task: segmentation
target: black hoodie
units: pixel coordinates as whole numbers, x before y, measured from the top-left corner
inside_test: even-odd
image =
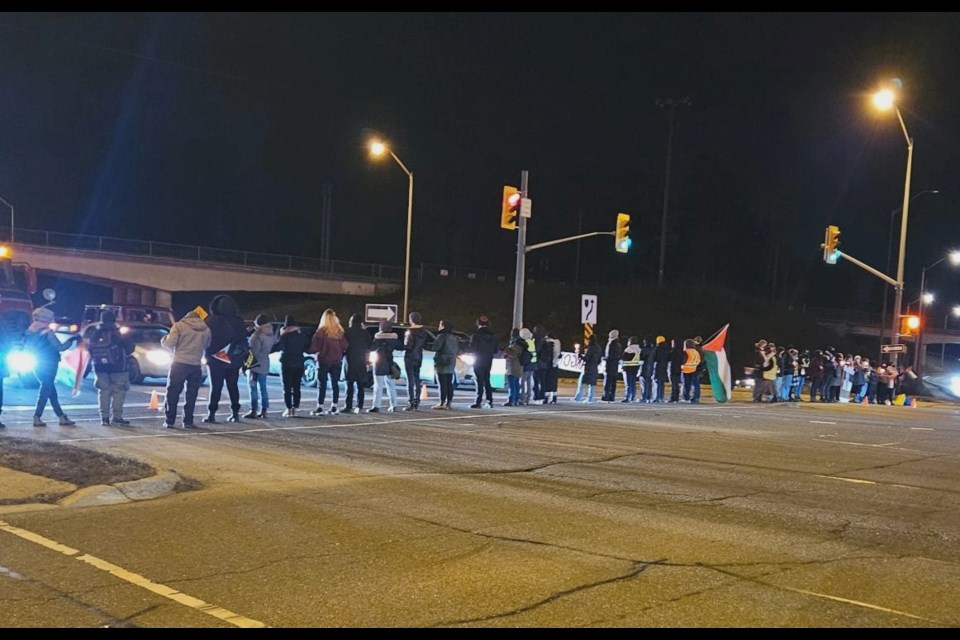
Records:
[[[208,364],[225,363],[212,356],[225,349],[231,357],[230,368],[238,368],[242,365],[246,349],[248,348],[245,323],[239,313],[235,300],[230,295],[218,295],[213,298],[210,305],[210,312],[205,321],[211,331],[211,340],[206,352]]]
[[[475,358],[474,365],[475,368],[490,368],[498,346],[496,337],[489,326],[484,325],[478,327],[475,333],[471,336],[469,344],[468,351],[474,354]]]

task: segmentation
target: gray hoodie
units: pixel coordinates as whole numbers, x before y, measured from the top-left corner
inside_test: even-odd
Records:
[[[249,346],[258,364],[249,371],[264,375],[269,375],[269,357],[271,352],[278,341],[279,337],[275,333],[273,326],[269,322],[258,326],[249,339]]]
[[[174,323],[169,332],[161,341],[163,347],[173,352],[173,363],[200,366],[205,349],[209,347],[211,339],[211,331],[195,310],[187,313],[181,320]]]

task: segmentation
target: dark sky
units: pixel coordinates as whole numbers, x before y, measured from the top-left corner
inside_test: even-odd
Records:
[[[903,199],[906,142],[895,117],[872,112],[867,96],[884,80],[901,78],[904,90],[901,113],[916,142],[912,194],[934,189],[911,206],[906,298],[916,297],[920,270],[959,242],[957,170],[960,160],[960,13],[389,13],[170,13],[0,14],[0,196],[16,205],[18,226],[305,255],[319,254],[322,184],[332,184],[333,258],[403,265],[408,177],[392,162],[373,162],[364,149],[369,133],[381,133],[415,176],[413,261],[513,272],[515,235],[499,228],[500,191],[527,170],[534,204],[530,243],[612,227],[618,211],[632,214],[634,247],[627,257],[614,252],[612,238],[597,238],[581,243],[585,278],[653,280],[657,269],[669,119],[657,100],[690,100],[676,110],[670,193],[667,282],[693,281],[764,293],[789,302],[875,309],[880,281],[849,264],[824,266],[819,247],[826,223],[842,227],[844,251],[881,269],[886,266],[890,218]],[[530,253],[530,272],[566,279],[573,273],[574,244]],[[960,276],[945,263],[930,273],[930,286],[960,300]]]

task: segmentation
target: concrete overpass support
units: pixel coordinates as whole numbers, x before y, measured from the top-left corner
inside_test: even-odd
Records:
[[[172,307],[172,296],[171,292],[159,289],[142,287],[120,286],[113,286],[113,304],[138,304],[147,306],[166,307]]]

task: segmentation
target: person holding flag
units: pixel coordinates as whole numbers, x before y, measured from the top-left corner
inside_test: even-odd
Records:
[[[729,323],[701,345],[702,358],[709,373],[711,386],[715,400],[720,403],[726,403],[732,396],[732,374],[726,350],[726,340]]]

